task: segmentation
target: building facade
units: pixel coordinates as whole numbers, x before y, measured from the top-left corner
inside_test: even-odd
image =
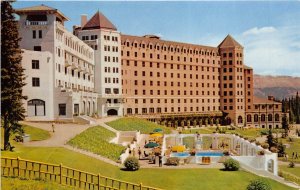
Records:
[[[116,115],[123,116],[121,74],[121,39],[120,32],[116,28],[103,14],[98,11],[95,15],[88,20],[85,14],[81,16],[81,26],[74,26],[74,33],[75,35],[94,49],[95,58],[95,90],[98,94],[98,115],[102,117],[110,115]]]
[[[56,9],[42,5],[16,10],[20,17],[19,22],[20,26],[19,31],[22,37],[21,46],[24,50],[22,62],[27,76],[24,92],[29,98],[24,104],[27,111],[27,118],[37,120],[71,119],[78,115],[97,115],[103,117],[112,115],[141,117],[160,122],[169,126],[197,126],[219,124],[242,126],[270,128],[276,128],[281,126],[281,103],[274,101],[274,98],[260,99],[253,95],[253,69],[245,65],[243,47],[234,38],[229,35],[216,47],[207,46],[163,40],[154,35],[136,36],[121,34],[113,23],[100,12],[95,13],[89,20],[86,15],[81,15],[81,25],[73,27],[73,34],[64,28],[64,22],[69,19]]]
[[[27,85],[24,88],[24,95],[29,97],[24,103],[27,113],[26,112],[27,119],[34,120],[72,120],[73,116],[84,115],[93,115],[97,110],[97,95],[94,88],[94,74],[95,70],[93,49],[75,36],[64,27],[64,22],[69,19],[56,9],[43,5],[19,9],[15,12],[20,16],[19,23],[19,33],[21,38],[20,47],[24,49],[22,65],[25,69],[26,81]]]

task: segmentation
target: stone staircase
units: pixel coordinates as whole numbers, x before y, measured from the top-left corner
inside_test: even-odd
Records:
[[[79,116],[75,116],[74,118],[74,122],[80,123],[83,124],[90,124],[92,125],[97,123],[97,120],[91,117],[85,115],[81,115]]]

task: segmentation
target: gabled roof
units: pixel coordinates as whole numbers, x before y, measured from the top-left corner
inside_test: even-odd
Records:
[[[32,14],[41,12],[48,13],[54,13],[58,15],[64,20],[69,20],[68,17],[67,17],[57,9],[47,6],[43,4],[40,4],[42,5],[28,7],[24,8],[17,9],[14,11],[18,14],[28,14],[32,13]]]
[[[82,27],[82,30],[95,29],[107,29],[114,30],[116,31],[117,29],[101,12],[97,11],[95,15]]]
[[[222,41],[218,47],[220,48],[233,47],[239,47],[243,48],[243,46],[238,43],[232,36],[228,34],[224,40]]]

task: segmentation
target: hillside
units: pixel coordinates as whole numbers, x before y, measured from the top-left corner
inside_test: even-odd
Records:
[[[267,97],[268,95],[272,95],[278,99],[282,99],[282,98],[291,96],[296,94],[297,90],[298,91],[300,92],[300,77],[280,76],[272,76],[254,75],[254,95],[258,96],[259,97]]]

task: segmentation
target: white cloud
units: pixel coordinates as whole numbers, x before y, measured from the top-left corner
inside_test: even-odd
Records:
[[[263,27],[261,28],[255,27],[248,30],[243,33],[243,36],[252,35],[256,35],[270,33],[277,31],[275,30],[277,29],[271,26],[267,26],[269,27]]]
[[[280,75],[299,76],[300,70],[299,62],[300,58],[300,26],[291,26],[289,27],[278,27],[275,32],[270,32],[265,36],[266,32],[255,33],[257,35],[244,35],[247,31],[243,33],[239,36],[237,36],[237,40],[244,46],[245,64],[254,67],[254,73],[261,74],[276,75]],[[264,31],[271,31],[270,29]]]

